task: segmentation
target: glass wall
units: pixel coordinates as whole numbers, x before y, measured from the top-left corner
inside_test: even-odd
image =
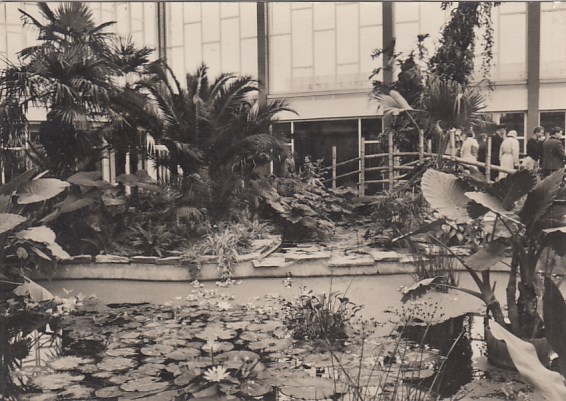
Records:
[[[549,79],[566,78],[566,4],[559,2],[543,2],[541,5],[541,56],[540,65],[541,79]]]
[[[227,72],[241,74],[247,74],[257,77],[257,18],[256,3],[216,2],[171,2],[166,5],[168,34],[167,39],[167,56],[170,64],[177,77],[182,77],[188,72],[194,72],[199,65],[204,62],[209,68],[210,76],[216,76],[222,72]]]
[[[492,16],[494,27],[494,41],[493,58],[494,66],[491,77],[493,81],[498,82],[522,80],[526,80],[527,74],[527,27],[526,6],[526,2],[520,2],[512,3],[506,2],[493,9]],[[481,56],[477,57],[477,67],[481,66]],[[477,51],[482,50],[479,46]]]
[[[86,2],[92,11],[95,22],[99,24],[110,21],[116,21],[116,24],[106,28],[104,32],[114,32],[123,37],[131,36],[137,46],[146,46],[154,48],[157,46],[157,31],[156,8],[155,3],[145,2]],[[42,21],[40,12],[35,2],[2,2],[0,6],[0,56],[2,60],[17,61],[17,53],[24,48],[36,43],[36,31],[28,26],[24,28],[19,9],[23,10]],[[53,11],[57,8],[59,3],[53,2],[48,4]]]
[[[349,89],[366,89],[370,87],[369,76],[376,64],[370,57],[373,49],[382,47],[382,19],[380,3],[340,3],[336,2],[298,3],[269,2],[268,8],[270,61],[269,89],[271,93],[304,92]]]

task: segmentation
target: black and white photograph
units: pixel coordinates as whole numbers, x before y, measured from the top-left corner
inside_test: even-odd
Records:
[[[31,2],[1,1],[0,6],[0,400],[13,401],[311,401],[566,401],[566,134],[566,1],[440,2],[380,1],[167,1]]]

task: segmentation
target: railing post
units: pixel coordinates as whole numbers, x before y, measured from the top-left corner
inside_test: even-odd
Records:
[[[432,148],[432,139],[428,139],[427,142],[427,151],[430,153],[434,153],[433,149]]]
[[[487,139],[486,156],[485,164],[486,163],[485,171],[485,175],[486,179],[489,183],[491,175],[491,163],[492,143],[492,137],[488,135]]]
[[[359,186],[359,196],[365,196],[365,140],[362,136],[360,139],[360,165]]]
[[[332,189],[336,189],[336,177],[337,173],[336,169],[337,159],[337,150],[335,145],[333,145],[332,148]]]
[[[393,188],[394,184],[394,153],[393,132],[389,130],[388,137],[388,158],[389,188],[390,192]]]
[[[424,160],[424,133],[422,129],[419,129],[419,141],[418,146],[419,158],[419,162],[421,162],[421,164]]]

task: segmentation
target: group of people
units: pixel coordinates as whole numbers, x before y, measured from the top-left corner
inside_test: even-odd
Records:
[[[545,136],[545,128],[540,126],[534,129],[534,134],[527,142],[525,157],[520,161],[520,146],[517,136],[517,131],[513,130],[507,131],[505,126],[498,125],[493,135],[491,142],[490,165],[497,165],[506,169],[527,169],[539,173],[544,177],[563,167],[566,160],[566,155],[562,139],[563,131],[559,126],[552,129],[549,136]],[[487,134],[482,133],[476,137],[473,129],[469,129],[466,133],[460,148],[460,157],[471,162],[486,162],[487,157]],[[496,181],[503,178],[508,174],[504,172],[492,172],[491,179]]]

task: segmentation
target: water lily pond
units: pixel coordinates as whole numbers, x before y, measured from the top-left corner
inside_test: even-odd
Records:
[[[98,298],[81,295],[78,291],[102,289],[104,283],[52,283],[52,291],[68,296],[65,307],[74,311],[51,323],[43,351],[38,350],[33,363],[25,363],[14,373],[23,390],[23,400],[210,400],[296,400],[394,400],[423,399],[432,387],[435,398],[450,399],[468,383],[487,378],[482,355],[481,320],[470,315],[447,316],[434,294],[428,301],[402,306],[398,302],[398,286],[404,284],[404,278],[390,278],[382,296],[389,291],[397,294],[390,303],[367,304],[358,318],[354,319],[348,340],[335,342],[295,340],[284,323],[285,301],[303,291],[303,283],[329,288],[328,281],[306,280],[292,283],[279,280],[263,281],[264,286],[254,288],[263,295],[250,297],[253,282],[220,289],[213,284],[183,284],[184,296],[177,295],[170,284],[154,285],[154,290],[164,288],[157,298],[170,296],[167,302],[122,303],[114,287],[114,297],[99,292]],[[359,300],[359,285],[365,278],[336,280],[332,285],[343,291],[349,287],[354,300]],[[497,369],[487,373],[493,383]],[[509,383],[509,374],[505,374],[504,383]],[[135,289],[140,283],[128,283]],[[277,288],[280,293],[268,292]]]

